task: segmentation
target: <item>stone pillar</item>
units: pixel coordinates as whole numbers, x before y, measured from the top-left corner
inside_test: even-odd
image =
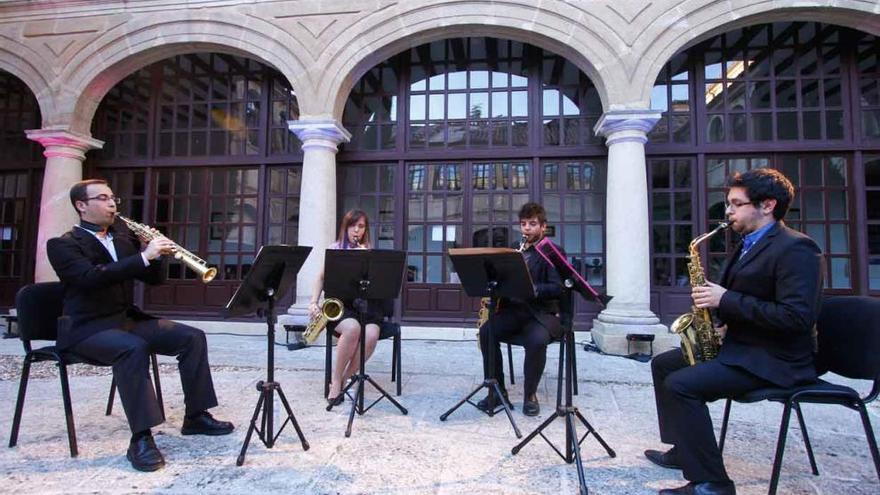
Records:
[[[337,233],[336,214],[337,195],[336,178],[336,154],[340,143],[349,141],[351,136],[336,120],[303,119],[289,122],[289,129],[296,134],[302,143],[304,156],[299,208],[300,214],[298,237],[298,244],[314,248],[297,276],[297,290],[295,303],[287,310],[288,316],[279,319],[279,323],[290,325],[308,323],[307,308],[314,282],[319,272],[323,269],[325,248],[334,241]]]
[[[62,128],[26,130],[27,138],[43,144],[46,163],[43,178],[37,240],[35,272],[34,278],[36,282],[55,281],[59,279],[49,263],[46,253],[46,243],[48,239],[61,235],[78,222],[78,217],[69,200],[69,191],[71,186],[82,179],[82,165],[87,151],[101,148],[104,143],[91,137],[71,132]]]
[[[607,293],[614,298],[593,322],[592,339],[603,352],[621,355],[628,353],[626,334],[651,334],[655,336],[654,347],[655,354],[676,344],[677,338],[668,332],[650,308],[650,260],[648,194],[645,153],[647,134],[660,118],[660,112],[651,110],[607,111],[593,129],[599,135],[605,136],[608,147],[606,213]],[[647,352],[647,348],[634,345],[632,351]]]

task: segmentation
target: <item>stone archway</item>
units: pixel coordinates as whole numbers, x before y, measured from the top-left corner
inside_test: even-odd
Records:
[[[609,63],[619,59],[625,42],[612,30],[601,31],[607,24],[596,15],[572,5],[561,7],[572,12],[552,12],[525,5],[512,5],[502,13],[497,11],[487,12],[483,2],[464,2],[451,9],[446,5],[417,7],[409,10],[389,9],[377,12],[352,26],[338,37],[327,49],[331,58],[323,72],[326,83],[316,89],[319,102],[330,101],[333,108],[304,107],[304,113],[313,112],[319,114],[330,111],[333,118],[340,118],[347,97],[352,87],[362,75],[374,65],[408,48],[446,38],[484,36],[524,42],[546,49],[571,61],[594,82],[605,109],[613,107],[613,102],[625,100],[619,91],[625,91],[625,72],[622,64]],[[493,23],[486,24],[487,16],[492,18]]]
[[[717,2],[703,10],[686,12],[670,11],[665,15],[653,19],[644,28],[644,36],[635,47],[641,49],[640,59],[649,62],[638,66],[631,79],[633,93],[647,106],[655,79],[662,68],[676,53],[689,46],[724,32],[753,24],[786,21],[815,21],[847,27],[874,34],[880,34],[880,17],[877,5],[858,1],[843,1],[834,6],[829,6],[823,2],[814,2],[816,6],[806,6],[804,2],[789,1],[785,2],[763,2],[731,8],[725,3]]]
[[[276,69],[286,77],[297,93],[311,94],[311,84],[306,75],[305,66],[291,48],[300,46],[289,34],[271,24],[237,15],[219,13],[210,17],[196,18],[192,16],[168,19],[157,23],[152,18],[139,23],[124,24],[108,32],[92,43],[93,49],[81,52],[72,59],[58,79],[65,81],[59,100],[59,114],[69,122],[71,131],[88,134],[94,112],[106,92],[126,76],[138,69],[173,55],[203,51],[219,52],[255,59]]]

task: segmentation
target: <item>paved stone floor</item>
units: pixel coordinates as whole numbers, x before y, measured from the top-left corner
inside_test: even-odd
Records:
[[[253,439],[243,467],[234,464],[258,395],[254,384],[265,377],[266,344],[258,326],[236,326],[232,334],[209,330],[210,355],[220,406],[212,411],[220,418],[235,421],[237,431],[226,437],[181,437],[183,399],[173,359],[162,359],[162,377],[168,421],[153,431],[168,462],[166,469],[150,474],[134,471],[123,456],[130,435],[120,407],[109,417],[102,415],[110,380],[108,369],[78,366],[71,383],[80,454],[75,460],[68,455],[58,377],[49,365],[36,365],[29,389],[18,447],[0,449],[0,493],[271,493],[346,494],[577,493],[576,467],[565,463],[539,437],[514,456],[510,450],[518,442],[504,414],[490,418],[465,405],[442,423],[438,416],[481,382],[479,353],[470,331],[441,331],[437,329],[404,329],[402,402],[410,414],[402,415],[386,400],[364,414],[355,418],[352,438],[343,437],[350,403],[326,413],[322,391],[324,348],[316,347],[293,351],[276,346],[276,375],[312,448],[304,452],[290,426],[283,431],[272,450]],[[645,448],[659,448],[649,364],[585,351],[578,346],[579,394],[574,402],[618,455],[612,459],[591,436],[582,443],[587,483],[593,494],[647,494],[683,483],[678,473],[651,465],[641,456]],[[804,408],[821,475],[811,475],[797,426],[790,429],[779,494],[877,494],[880,489],[856,412],[827,406],[808,406]],[[724,462],[742,494],[766,494],[781,410],[777,404],[734,405]],[[22,351],[17,339],[0,341],[0,441],[7,445],[17,387]],[[540,387],[542,416],[530,419],[521,414],[522,384],[508,386],[517,409],[513,416],[524,434],[545,420],[555,399],[557,346],[550,346],[546,373]],[[382,341],[367,371],[390,392],[391,343]],[[564,437],[559,419],[547,435],[559,443]],[[874,403],[869,411],[876,432],[880,423],[880,408]],[[514,347],[517,375],[521,378],[522,350]],[[718,427],[723,403],[710,406]]]

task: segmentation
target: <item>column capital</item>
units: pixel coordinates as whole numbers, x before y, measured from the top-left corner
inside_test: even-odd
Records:
[[[630,110],[612,110],[604,113],[594,127],[594,132],[598,135],[606,136],[606,146],[622,142],[637,142],[643,144],[647,143],[647,134],[661,118],[662,112],[658,110],[638,109]]]
[[[83,162],[85,158],[85,153],[92,149],[99,149],[103,147],[104,142],[100,140],[81,134],[70,131],[65,128],[56,128],[51,127],[47,128],[27,130],[25,132],[28,139],[38,142],[44,147],[44,155],[46,158],[61,157],[73,158]]]
[[[295,134],[299,138],[302,143],[302,150],[307,151],[311,148],[320,148],[329,150],[335,153],[338,149],[338,144],[350,141],[351,135],[338,121],[330,119],[306,119],[304,120],[294,120],[288,121],[289,130]]]

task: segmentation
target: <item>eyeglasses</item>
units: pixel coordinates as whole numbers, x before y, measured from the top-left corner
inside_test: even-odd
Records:
[[[122,199],[113,195],[101,194],[98,195],[93,197],[87,197],[85,201],[94,200],[98,200],[104,202],[111,201],[117,205],[121,205]]]
[[[743,206],[753,204],[752,202],[744,201],[735,201],[725,202],[725,210],[730,209],[737,209]]]

